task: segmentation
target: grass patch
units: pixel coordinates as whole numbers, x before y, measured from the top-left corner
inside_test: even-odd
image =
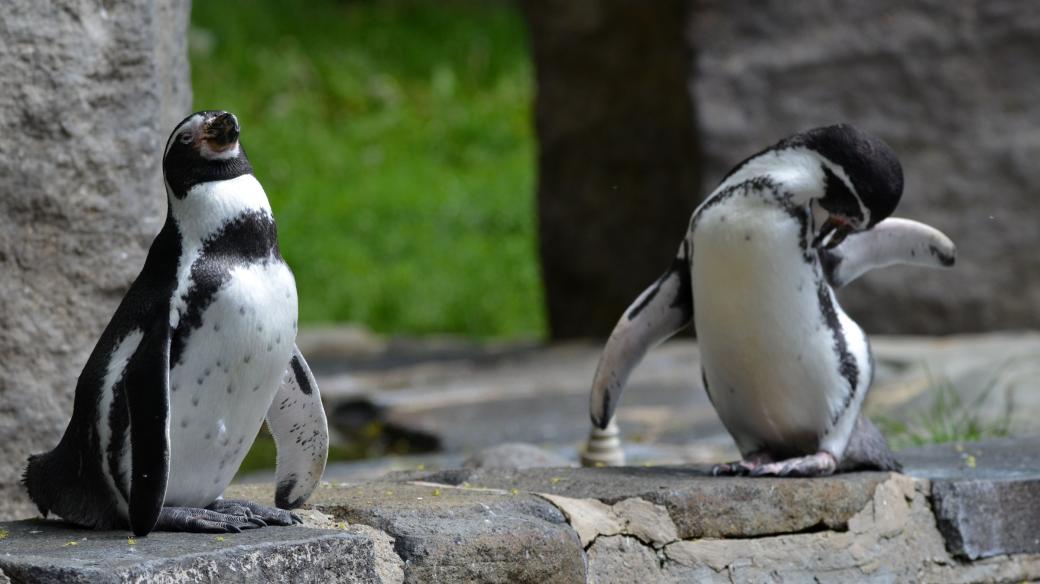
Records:
[[[875,421],[895,451],[907,447],[956,442],[973,442],[988,438],[1009,436],[1011,432],[1011,419],[1013,404],[1011,395],[1007,394],[1005,410],[995,419],[986,419],[980,414],[983,405],[990,397],[998,384],[995,374],[982,390],[973,400],[965,401],[950,379],[944,376],[935,377],[928,371],[929,386],[935,395],[929,409],[905,419],[890,417],[878,417]]]
[[[536,252],[533,190],[534,148],[530,116],[531,68],[522,21],[514,6],[508,2],[423,0],[376,1],[318,0],[303,3],[269,0],[194,2],[190,48],[195,109],[226,109],[239,115],[243,128],[243,144],[272,203],[278,224],[282,252],[296,273],[302,322],[353,321],[384,333],[446,332],[481,337],[543,336],[546,327]]]

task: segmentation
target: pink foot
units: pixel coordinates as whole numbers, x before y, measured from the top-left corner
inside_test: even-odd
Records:
[[[812,455],[784,460],[758,466],[749,473],[753,476],[805,477],[826,476],[833,474],[837,467],[837,461],[831,453],[822,451]]]
[[[767,453],[763,451],[759,451],[748,454],[743,460],[715,465],[712,470],[712,476],[745,476],[752,473],[762,465],[773,461],[773,458]]]

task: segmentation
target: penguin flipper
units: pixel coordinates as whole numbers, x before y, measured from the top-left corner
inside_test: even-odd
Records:
[[[940,231],[923,223],[901,218],[887,218],[870,229],[849,235],[841,244],[832,249],[820,249],[820,257],[829,283],[836,288],[844,286],[873,269],[899,264],[909,264],[933,267],[950,267],[955,263],[956,250],[952,241]]]
[[[167,312],[156,310],[157,314],[127,365],[125,378],[131,449],[131,476],[129,506],[129,519],[133,534],[141,536],[146,535],[155,528],[164,503],[170,466],[169,416],[170,410],[169,383],[170,348],[171,336]]]
[[[313,375],[298,347],[294,347],[294,351],[280,387],[267,413],[268,427],[276,442],[277,450],[275,503],[280,509],[296,509],[305,502],[321,479],[327,459],[329,441],[327,423],[318,388]]]
[[[594,425],[604,429],[611,419],[629,375],[651,347],[673,335],[691,322],[693,313],[693,303],[690,260],[692,256],[689,242],[684,240],[671,266],[657,281],[638,296],[621,317],[610,335],[596,370],[590,394],[590,416]]]

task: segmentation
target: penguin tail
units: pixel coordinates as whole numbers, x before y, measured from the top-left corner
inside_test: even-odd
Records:
[[[48,452],[30,456],[22,478],[22,483],[26,488],[31,499],[45,518],[52,513],[67,521],[84,527],[101,528],[112,528],[121,524],[114,501],[107,494],[107,487],[100,476],[93,476],[78,450],[70,447],[64,439],[56,448]]]
[[[53,476],[49,471],[53,464],[52,460],[54,451],[32,455],[28,459],[28,463],[23,473],[22,482],[28,492],[30,498],[45,518],[48,516],[53,505]]]
[[[872,422],[861,413],[858,417],[848,444],[839,466],[839,470],[846,471],[859,470],[902,471],[902,464],[898,461],[881,432]]]

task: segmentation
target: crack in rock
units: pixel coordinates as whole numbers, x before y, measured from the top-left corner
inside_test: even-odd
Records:
[[[637,538],[640,542],[650,545],[655,549],[659,549],[670,543],[678,540],[678,531],[666,508],[639,498],[624,499],[612,505],[608,505],[596,499],[579,499],[544,493],[535,494],[553,504],[564,514],[572,528],[576,531],[585,550],[600,536],[628,535]]]

